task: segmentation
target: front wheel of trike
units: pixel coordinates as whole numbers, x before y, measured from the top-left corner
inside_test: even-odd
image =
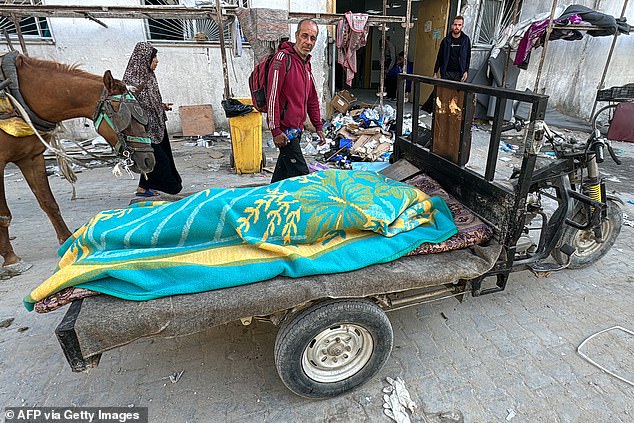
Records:
[[[553,258],[559,263],[564,265],[567,261],[567,256],[560,251],[558,247],[566,243],[572,246],[575,250],[570,259],[570,263],[568,267],[573,269],[586,267],[594,263],[604,256],[611,248],[614,244],[620,232],[623,221],[623,212],[621,204],[619,200],[612,198],[608,198],[606,203],[607,205],[607,215],[602,224],[602,229],[603,241],[599,243],[593,230],[580,230],[565,224],[560,243],[552,252]],[[579,208],[576,212],[573,220],[578,223],[583,223],[588,221],[587,208]]]
[[[322,398],[333,397],[360,386],[378,373],[389,357],[393,343],[393,333],[391,325],[383,310],[371,301],[365,300],[331,300],[317,303],[300,312],[285,323],[278,333],[275,346],[275,362],[278,373],[283,382],[291,391],[300,396],[310,398]]]

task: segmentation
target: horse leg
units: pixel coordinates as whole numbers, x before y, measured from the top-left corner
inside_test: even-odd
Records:
[[[4,260],[4,266],[16,264],[22,260],[15,253],[11,244],[9,236],[9,227],[12,217],[6,201],[4,179],[4,172],[6,163],[2,162],[0,165],[0,254]],[[0,277],[2,272],[0,270]]]
[[[59,243],[61,244],[72,235],[63,219],[58,205],[52,193],[46,173],[45,160],[43,154],[39,154],[20,161],[16,162],[29,186],[37,199],[41,208],[48,216],[56,232]]]

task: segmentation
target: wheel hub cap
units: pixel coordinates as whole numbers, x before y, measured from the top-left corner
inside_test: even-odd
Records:
[[[315,336],[304,350],[302,357],[302,367],[307,376],[318,382],[328,383],[337,382],[348,378],[360,371],[370,359],[373,351],[373,340],[369,332],[364,328],[355,324],[342,324],[324,330]]]

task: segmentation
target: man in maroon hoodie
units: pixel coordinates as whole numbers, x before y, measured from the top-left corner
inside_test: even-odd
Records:
[[[296,176],[309,174],[308,168],[300,147],[300,140],[307,114],[320,137],[321,143],[325,143],[322,127],[319,102],[310,62],[310,53],[314,47],[318,34],[318,25],[310,19],[303,19],[298,25],[295,35],[295,43],[287,42],[282,43],[270,66],[267,88],[268,98],[268,106],[267,122],[275,144],[279,149],[279,157],[270,183]]]

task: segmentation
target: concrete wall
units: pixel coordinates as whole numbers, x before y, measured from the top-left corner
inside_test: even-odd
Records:
[[[84,70],[101,75],[109,68],[117,79],[122,77],[132,50],[137,42],[146,40],[145,21],[140,19],[103,19],[108,29],[86,19],[54,18],[49,20],[54,43],[28,43],[27,48],[30,56],[71,64],[79,63]],[[178,105],[212,104],[217,128],[228,127],[221,105],[224,89],[220,51],[219,47],[193,43],[177,44],[168,42],[152,41],[159,52],[159,65],[156,72],[164,101],[174,103],[174,111],[168,113],[168,132],[181,132]],[[255,65],[251,48],[244,48],[242,57],[235,57],[231,49],[227,49],[230,88],[236,97],[250,97],[247,78]],[[252,7],[288,9],[292,11],[326,12],[326,0],[252,0]],[[319,94],[327,93],[328,64],[325,58],[327,41],[326,27],[321,27],[318,42],[313,55],[313,69]],[[124,5],[137,6],[140,2],[136,0],[48,0],[46,5]],[[83,120],[75,120],[65,125],[77,136],[86,137],[94,135],[91,125],[85,126]],[[289,36],[295,31],[295,25],[289,27]],[[6,44],[0,44],[0,51],[7,49]]]
[[[604,68],[613,37],[591,37],[586,34],[582,40],[572,42],[559,40],[548,43],[547,50],[541,77],[539,91],[550,96],[549,104],[567,114],[589,119],[596,93]],[[634,82],[634,35],[622,35],[618,37],[604,85],[605,88]],[[578,0],[574,2],[616,17],[620,16],[624,2],[620,0]],[[533,50],[528,70],[519,74],[518,89],[534,88],[539,62],[543,49]],[[521,20],[542,12],[549,13],[552,6],[551,0],[539,0],[534,2],[524,2]],[[625,14],[629,23],[634,23],[634,3],[630,2]]]
[[[539,92],[550,96],[549,105],[569,115],[587,119],[590,118],[594,100],[612,41],[613,37],[591,37],[586,34],[582,40],[570,42],[558,40],[549,42],[540,80]],[[634,82],[634,38],[630,35],[620,35],[618,39],[603,88]],[[520,72],[517,86],[517,90],[534,89],[539,64],[543,48],[533,50],[528,70]],[[621,15],[624,0],[576,0],[572,3],[582,5],[616,17]],[[552,0],[524,1],[520,19],[522,21],[544,13],[549,14],[552,7]],[[475,30],[479,0],[462,0],[461,12],[465,17],[465,32],[471,36]],[[488,49],[473,48],[472,67],[478,67],[488,56]],[[630,2],[625,14],[630,24],[634,22],[634,3]]]

